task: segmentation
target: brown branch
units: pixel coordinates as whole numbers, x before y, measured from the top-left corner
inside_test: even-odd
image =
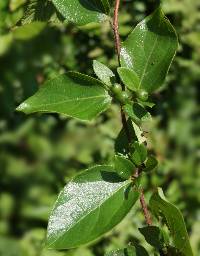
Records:
[[[140,201],[141,205],[145,218],[147,225],[150,226],[152,225],[152,220],[149,212],[148,209],[147,205],[145,201],[144,193],[143,189],[141,190]]]
[[[120,0],[116,0],[115,3],[114,13],[113,24],[113,28],[115,40],[115,47],[118,59],[118,63],[120,67],[120,59],[121,43],[119,33],[119,22],[118,17],[120,4]]]

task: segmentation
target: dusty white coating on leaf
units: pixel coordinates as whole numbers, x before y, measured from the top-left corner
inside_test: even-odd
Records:
[[[76,222],[80,220],[83,216],[97,208],[101,204],[118,189],[121,187],[123,182],[113,183],[109,183],[103,180],[99,181],[82,183],[71,182],[66,186],[61,194],[58,199],[58,201],[63,201],[63,204],[61,204],[54,209],[49,220],[48,231],[48,238],[54,237],[58,235],[61,235],[68,230],[73,227]]]
[[[111,83],[110,79],[115,76],[113,72],[108,67],[101,63],[95,60],[93,62],[93,68],[96,75],[99,79],[105,83],[105,84],[110,85]]]
[[[129,68],[133,68],[133,65],[131,57],[124,46],[123,48],[122,46],[120,54],[127,66]]]

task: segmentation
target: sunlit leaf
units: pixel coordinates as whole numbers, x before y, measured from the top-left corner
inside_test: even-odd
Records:
[[[121,54],[121,62],[122,66],[127,68],[132,69],[136,72],[139,78],[139,87],[149,92],[153,91],[161,86],[165,78],[171,63],[178,47],[177,35],[173,27],[165,16],[160,7],[154,13],[146,18],[136,26],[122,45]]]
[[[113,72],[108,67],[101,63],[95,60],[93,62],[93,68],[96,75],[101,81],[107,85],[111,85],[111,78],[113,78],[115,76]]]
[[[54,5],[55,5],[59,12],[63,15],[67,22],[68,21],[74,23],[78,25],[85,25],[92,22],[102,22],[106,20],[107,19],[107,15],[106,15],[109,11],[109,4],[107,0],[103,0],[99,1],[94,0],[90,1],[86,0],[70,0],[70,3],[69,0],[53,0]]]
[[[130,210],[138,198],[140,194],[133,189],[130,179],[125,181],[120,178],[112,167],[108,166],[96,166],[85,171],[79,174],[68,183],[60,194],[56,202],[50,217],[48,226],[47,245],[49,248],[60,249],[64,249],[76,247],[94,240],[111,229],[123,219]]]
[[[75,72],[69,72],[53,79],[48,81],[41,87],[37,93],[28,99],[19,106],[17,110],[28,114],[36,112],[44,112],[64,114],[68,116],[74,117],[83,120],[91,120],[99,114],[107,109],[110,104],[111,99],[107,92],[102,88],[102,84],[97,80],[91,77]]]

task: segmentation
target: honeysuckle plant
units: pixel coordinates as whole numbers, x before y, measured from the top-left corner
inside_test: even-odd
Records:
[[[157,168],[158,162],[155,155],[148,151],[146,138],[142,127],[143,122],[152,119],[149,110],[155,105],[151,100],[151,96],[163,83],[178,48],[178,42],[176,33],[172,25],[159,6],[155,9],[153,13],[140,22],[130,33],[123,43],[121,42],[118,29],[118,23],[120,0],[113,1],[109,0],[51,0],[63,18],[63,22],[71,22],[78,26],[86,25],[93,22],[98,23],[112,20],[113,42],[118,60],[118,66],[114,71],[96,60],[93,61],[94,77],[72,71],[65,73],[45,82],[40,88],[37,93],[23,102],[17,109],[27,114],[38,112],[55,113],[61,114],[84,121],[92,120],[105,111],[113,104],[118,104],[121,110],[122,128],[115,141],[115,150],[112,163],[103,165],[96,165],[78,174],[70,181],[66,185],[60,193],[53,207],[49,219],[46,242],[47,247],[53,249],[68,249],[87,244],[97,239],[117,225],[131,210],[135,203],[139,200],[146,224],[144,227],[138,227],[140,232],[144,237],[147,243],[151,245],[156,255],[178,255],[189,256],[193,255],[183,217],[181,213],[176,206],[167,201],[161,188],[156,188],[151,197],[148,206],[145,200],[142,178]],[[144,247],[131,241],[126,247],[106,254],[108,256],[118,256],[149,255]]]

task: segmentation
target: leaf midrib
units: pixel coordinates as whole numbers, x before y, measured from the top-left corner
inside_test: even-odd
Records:
[[[53,106],[61,104],[66,103],[77,101],[83,101],[93,99],[102,98],[109,99],[108,95],[98,95],[100,96],[95,96],[82,98],[78,98],[67,100],[60,101],[58,102],[44,104],[46,103],[44,103],[40,105],[37,105],[37,108],[39,108],[45,105],[46,106],[50,106],[55,105]],[[28,102],[27,104],[29,104]]]

